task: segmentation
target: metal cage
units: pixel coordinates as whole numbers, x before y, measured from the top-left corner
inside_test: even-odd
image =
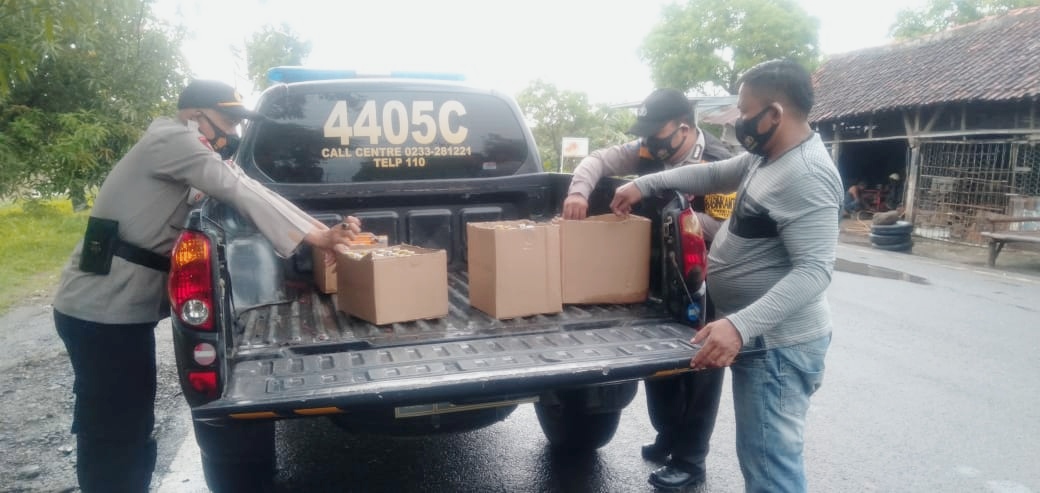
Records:
[[[1040,143],[1025,141],[951,141],[933,140],[921,142],[919,172],[916,182],[914,205],[915,235],[931,239],[976,245],[983,245],[986,241],[979,233],[990,229],[984,218],[990,215],[1025,216],[1040,215]],[[1036,227],[1016,224],[1009,227]]]

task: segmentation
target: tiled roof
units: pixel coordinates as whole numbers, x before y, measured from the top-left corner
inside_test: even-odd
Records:
[[[1006,101],[1036,98],[1040,93],[1040,6],[1012,11],[1005,15],[988,18],[935,34],[903,42],[836,55],[824,62],[813,75],[816,102],[809,119],[816,122],[897,109],[951,102],[992,101]]]

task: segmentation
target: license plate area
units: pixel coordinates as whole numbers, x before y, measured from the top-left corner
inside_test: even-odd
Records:
[[[535,397],[478,403],[466,404],[456,404],[447,402],[396,407],[394,411],[397,419],[408,418],[477,410],[538,402],[539,398]]]

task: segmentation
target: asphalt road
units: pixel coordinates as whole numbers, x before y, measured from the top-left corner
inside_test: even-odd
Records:
[[[838,250],[841,261],[829,292],[836,328],[823,387],[813,400],[806,432],[806,460],[811,492],[1040,492],[1040,305],[1040,279],[842,244]],[[278,433],[279,491],[652,492],[645,478],[655,466],[639,458],[639,445],[653,436],[642,393],[624,413],[618,433],[611,443],[590,456],[559,456],[548,450],[531,405],[522,406],[503,423],[461,435],[405,439],[350,436],[322,418],[281,422]],[[186,405],[173,384],[168,324],[159,327],[160,395],[157,407],[160,456],[153,482],[153,492],[206,492]],[[733,414],[728,379],[708,465],[708,482],[696,492],[742,492],[742,481],[735,456]],[[48,326],[40,332],[53,339],[49,310],[41,310],[29,320],[18,321],[21,327]],[[17,403],[3,402],[9,410]]]

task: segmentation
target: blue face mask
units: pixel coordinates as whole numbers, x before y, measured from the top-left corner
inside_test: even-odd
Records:
[[[772,137],[780,123],[775,123],[765,132],[758,132],[759,123],[768,111],[775,108],[771,105],[765,108],[755,116],[749,119],[738,118],[734,124],[736,136],[740,144],[750,153],[762,156],[767,156],[764,147]]]

